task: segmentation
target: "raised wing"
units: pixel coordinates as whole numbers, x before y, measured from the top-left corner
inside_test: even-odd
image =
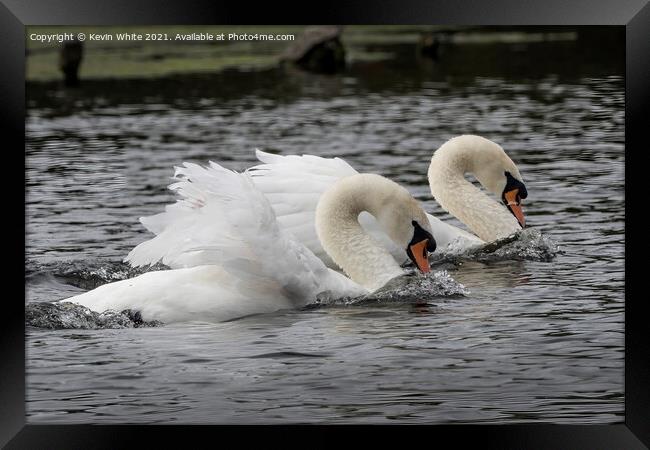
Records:
[[[286,156],[270,154],[256,149],[256,156],[263,164],[252,167],[249,171],[256,186],[268,199],[275,213],[281,228],[293,234],[297,240],[303,244],[330,267],[336,267],[332,260],[323,249],[318,238],[315,227],[315,211],[321,195],[340,178],[359,173],[341,158],[326,158],[310,155],[290,155]]]
[[[355,284],[351,280],[341,279],[330,271],[313,253],[279,225],[274,212],[265,195],[257,189],[248,173],[236,173],[211,162],[208,168],[187,162],[176,168],[175,177],[178,181],[169,186],[180,198],[177,202],[166,207],[165,212],[140,219],[145,227],[157,235],[153,238],[140,244],[131,251],[125,260],[135,266],[151,265],[160,261],[172,268],[194,267],[204,265],[218,265],[241,281],[251,280],[261,277],[274,278],[291,294],[297,297],[312,296],[329,289],[345,289]],[[332,277],[337,278],[331,287]]]

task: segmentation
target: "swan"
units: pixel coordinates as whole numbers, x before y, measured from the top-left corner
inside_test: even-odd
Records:
[[[181,197],[176,203],[167,206],[164,212],[140,220],[156,236],[136,246],[125,259],[135,267],[151,265],[161,261],[172,269],[147,272],[136,277],[111,283],[61,301],[79,304],[98,312],[129,309],[139,311],[144,321],[158,320],[165,323],[196,320],[218,322],[248,315],[298,307],[319,299],[354,297],[370,293],[405,272],[386,249],[365,232],[357,220],[361,211],[371,214],[390,239],[425,273],[430,271],[427,256],[436,246],[425,212],[407,190],[382,176],[371,174],[357,174],[336,181],[323,192],[315,210],[316,231],[323,248],[349,277],[328,267],[289,232],[282,229],[266,196],[257,188],[248,172],[236,173],[210,161],[207,167],[186,163],[176,169],[174,177],[177,181],[169,187]]]
[[[438,249],[443,250],[453,243],[461,251],[510,235],[526,226],[521,201],[528,195],[519,170],[500,145],[488,139],[474,135],[461,135],[448,140],[434,152],[428,171],[428,178],[432,194],[442,208],[456,217],[470,229],[471,233],[444,222],[427,213],[428,222],[436,239]],[[256,157],[261,163],[249,169],[256,185],[269,200],[282,227],[291,232],[306,246],[330,267],[335,265],[316,237],[314,212],[322,192],[338,180],[359,173],[341,158],[325,158],[312,155],[275,155],[256,150]],[[402,249],[394,245],[377,224],[376,218],[365,213],[360,216],[359,221],[366,231],[385,246],[398,262],[406,262]],[[495,200],[475,186],[465,178],[465,173],[472,173],[485,188],[500,199],[501,203]]]

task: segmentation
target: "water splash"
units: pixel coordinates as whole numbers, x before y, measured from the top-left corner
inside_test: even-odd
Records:
[[[485,262],[508,260],[519,260],[550,261],[563,252],[558,244],[549,237],[542,234],[540,230],[535,228],[527,228],[512,235],[486,244],[470,247],[460,241],[452,241],[441,253],[437,253],[432,256],[432,262],[436,263],[449,262],[454,262],[462,260],[471,260]]]
[[[352,298],[348,297],[330,300],[318,300],[315,305],[358,305],[384,303],[429,303],[432,299],[443,297],[465,296],[470,293],[464,286],[453,279],[445,269],[423,275],[418,272],[413,271],[404,275],[391,280],[378,290],[363,296]]]
[[[151,267],[139,268],[133,268],[129,264],[121,262],[77,260],[45,264],[41,264],[31,261],[26,261],[26,272],[27,279],[33,281],[45,276],[52,276],[67,284],[72,285],[87,290],[91,290],[101,285],[108,283],[135,277],[149,271],[164,270],[170,269],[162,264],[157,264]]]
[[[25,311],[26,325],[39,328],[56,329],[93,329],[126,328],[153,327],[163,325],[160,321],[144,321],[139,312],[130,310],[116,311],[108,310],[101,313],[95,312],[84,306],[66,302],[59,303],[43,302],[26,303]]]

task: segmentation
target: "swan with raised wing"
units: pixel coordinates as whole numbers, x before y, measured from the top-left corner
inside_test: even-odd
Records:
[[[387,250],[364,231],[358,221],[359,213],[366,212],[373,216],[384,233],[423,272],[429,272],[428,253],[434,251],[436,244],[425,212],[407,190],[382,176],[371,174],[356,174],[331,183],[319,197],[315,212],[315,231],[321,247],[348,276],[329,268],[303,244],[281,226],[268,199],[255,185],[249,173],[236,173],[211,162],[208,168],[188,163],[176,169],[175,177],[178,181],[169,187],[181,197],[176,203],[167,206],[165,212],[140,220],[156,236],[133,249],[126,259],[134,266],[150,265],[160,261],[173,269],[148,272],[133,278],[110,283],[63,301],[76,303],[97,311],[129,309],[140,312],[142,319],[166,322],[198,320],[205,321],[222,321],[253,314],[303,306],[318,299],[354,297],[372,292],[405,272]]]

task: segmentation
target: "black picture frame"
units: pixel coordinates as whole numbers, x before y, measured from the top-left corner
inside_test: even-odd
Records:
[[[25,424],[25,332],[24,305],[19,298],[19,284],[25,273],[19,262],[25,255],[25,223],[18,218],[25,213],[24,147],[25,143],[25,25],[38,25],[291,24],[453,24],[490,25],[603,25],[624,26],[626,33],[625,195],[627,204],[643,204],[643,174],[634,176],[640,170],[642,154],[648,150],[644,137],[650,115],[650,5],[647,0],[495,0],[482,2],[477,0],[406,0],[386,2],[359,1],[283,6],[274,1],[258,5],[245,2],[199,0],[166,2],[151,0],[0,0],[0,126],[5,167],[4,202],[9,230],[5,232],[3,246],[8,256],[3,277],[16,287],[16,292],[5,296],[1,333],[0,384],[0,444],[10,448],[121,448],[145,441],[150,448],[155,440],[169,445],[176,436],[186,445],[198,438],[215,446],[236,438],[238,445],[246,444],[263,436],[266,441],[283,443],[296,434],[286,426],[264,428],[262,436],[247,427],[197,426],[105,426],[83,425],[50,426]],[[643,306],[647,299],[643,294],[630,295],[635,271],[644,267],[633,262],[633,253],[643,251],[634,239],[643,237],[632,225],[645,223],[641,209],[626,208],[625,249],[625,423],[613,425],[567,425],[533,424],[497,425],[433,425],[429,427],[300,427],[300,431],[312,433],[309,444],[320,446],[341,444],[335,431],[361,429],[380,439],[397,430],[406,432],[410,438],[423,438],[428,445],[435,445],[443,439],[454,441],[454,447],[472,443],[482,448],[633,449],[650,447],[650,340]]]

